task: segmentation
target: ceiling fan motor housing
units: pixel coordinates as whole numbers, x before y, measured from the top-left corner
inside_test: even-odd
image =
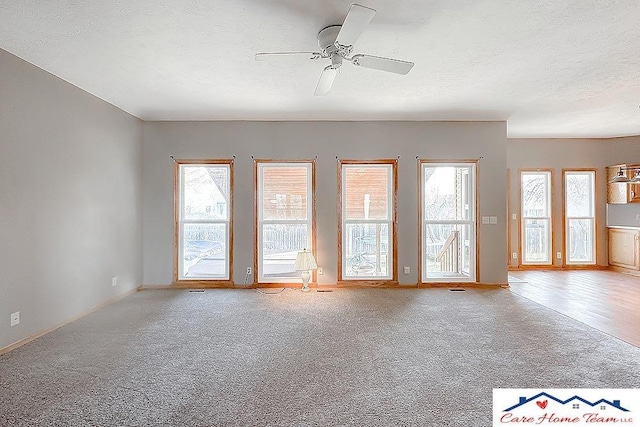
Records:
[[[336,47],[335,42],[342,26],[340,25],[333,25],[323,28],[318,34],[318,44],[321,51],[327,57],[331,57],[334,53],[338,52],[338,48]]]

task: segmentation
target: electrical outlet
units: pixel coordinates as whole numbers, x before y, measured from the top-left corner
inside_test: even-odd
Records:
[[[556,257],[558,258],[556,259],[560,259],[562,258],[562,254],[561,252],[557,252]]]
[[[517,220],[517,214],[513,213],[515,214],[512,214],[512,220]]]
[[[15,312],[10,315],[10,326],[12,327],[18,325],[20,322],[20,312],[18,311],[19,312]]]
[[[406,275],[410,274],[410,267],[406,266],[404,268],[404,274]]]
[[[112,285],[113,287],[117,286],[118,282],[118,280],[117,276],[114,276],[112,279]]]
[[[247,267],[246,273],[247,275],[251,275],[252,273],[252,269],[251,267]]]
[[[318,275],[323,275],[323,267],[318,267],[317,270]]]
[[[518,257],[516,252],[513,252],[512,254],[512,258],[515,259],[519,258]]]
[[[640,214],[636,214],[636,220],[640,220]]]

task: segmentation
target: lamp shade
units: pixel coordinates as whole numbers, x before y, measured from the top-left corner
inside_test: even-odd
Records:
[[[617,174],[610,182],[611,183],[626,183],[630,182],[630,179],[624,173],[622,168],[621,167]]]
[[[317,265],[312,253],[307,251],[305,250],[298,252],[296,260],[294,266],[294,270],[299,271],[304,271],[313,270],[317,269]]]

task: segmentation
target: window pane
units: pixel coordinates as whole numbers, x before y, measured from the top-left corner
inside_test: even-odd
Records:
[[[568,236],[568,261],[571,262],[581,263],[579,262],[589,263],[594,260],[593,253],[593,249],[594,245],[592,240],[593,236],[593,219],[568,219],[568,227],[569,231]]]
[[[368,277],[390,277],[390,249],[389,228],[388,224],[363,224],[346,224],[345,231],[345,248],[344,246],[346,267],[345,268],[345,275],[349,277],[357,277],[361,276]]]
[[[522,194],[523,216],[528,217],[545,217],[549,216],[549,201],[548,197],[549,193],[549,179],[550,177],[548,173],[523,173],[521,177],[522,179]]]
[[[301,273],[293,269],[297,253],[303,249],[313,250],[312,233],[312,208],[313,198],[311,186],[313,173],[313,163],[307,162],[273,163],[261,161],[258,165],[258,183],[257,190],[258,210],[258,282],[274,283],[278,282],[282,283],[295,282]]]
[[[422,221],[421,252],[421,265],[422,271],[420,280],[427,282],[467,282],[475,280],[475,185],[474,178],[476,165],[469,163],[423,163],[421,167]]]
[[[545,263],[550,262],[549,243],[549,221],[546,219],[526,219],[524,226],[524,262],[533,263]]]
[[[262,165],[262,218],[265,220],[307,220],[307,193],[309,174],[309,168],[302,166],[282,166]]]
[[[182,269],[182,274],[184,278],[217,278],[226,276],[227,254],[226,242],[227,238],[227,229],[226,224],[184,224],[183,229],[182,240],[183,244],[182,251],[183,260]]]
[[[384,220],[389,219],[390,191],[390,180],[391,166],[386,165],[382,166],[360,165],[355,166],[344,166],[343,173],[344,191],[343,206],[345,219],[377,219]]]
[[[593,216],[593,197],[592,193],[593,187],[591,173],[567,173],[565,185],[566,197],[566,215],[569,217],[586,217]]]
[[[463,167],[443,166],[441,167],[428,167],[424,168],[424,211],[425,219],[430,220],[467,220],[472,216],[469,208],[470,198],[470,182],[469,167]]]
[[[264,224],[262,230],[262,277],[267,278],[300,277],[301,272],[293,270],[297,252],[306,248],[310,250],[311,246],[308,239],[309,231],[307,224]]]
[[[595,187],[595,171],[566,171],[565,176],[565,199],[566,231],[565,236],[566,262],[570,264],[595,264],[595,217],[595,203],[594,199]]]
[[[470,277],[470,261],[473,249],[471,246],[470,226],[465,224],[426,224],[424,232],[423,267],[427,278],[466,278]]]
[[[182,220],[228,220],[229,171],[227,166],[208,165],[206,166],[182,166],[184,175],[183,178],[183,205]]]

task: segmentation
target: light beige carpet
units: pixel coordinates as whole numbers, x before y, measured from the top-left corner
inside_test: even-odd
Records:
[[[323,293],[288,290],[272,296],[249,290],[211,290],[199,293],[184,291],[142,291],[0,357],[0,413],[7,426],[490,426],[492,389],[502,387],[537,387],[640,388],[640,349],[504,290],[470,290],[452,293],[446,289],[344,289]]]

